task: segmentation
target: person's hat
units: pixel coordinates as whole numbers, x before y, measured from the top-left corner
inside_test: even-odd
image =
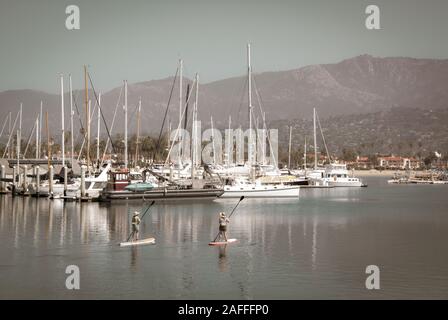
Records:
[[[137,211],[135,211],[134,214],[134,216],[137,215],[141,214]]]
[[[225,212],[220,212],[220,216],[222,217],[226,216]]]

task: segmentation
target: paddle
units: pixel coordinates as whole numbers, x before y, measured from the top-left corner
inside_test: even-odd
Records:
[[[233,214],[234,213],[236,208],[237,208],[239,204],[244,198],[244,196],[241,196],[238,202],[234,208],[233,209],[231,213],[228,218],[229,220],[230,218]],[[216,241],[219,236],[219,231],[218,233],[213,242],[217,242]]]
[[[152,201],[151,203],[146,209],[144,213],[141,218],[142,221],[143,218],[151,207],[152,206],[155,204],[155,201]],[[126,242],[129,242],[130,239],[134,233],[134,231],[133,231],[128,238]]]

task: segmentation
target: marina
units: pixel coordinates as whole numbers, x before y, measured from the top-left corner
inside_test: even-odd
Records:
[[[34,1],[18,0],[0,5],[0,37],[2,48],[0,87],[0,300],[147,300],[144,308],[100,307],[99,316],[109,309],[116,315],[156,314],[169,319],[232,318],[283,319],[304,314],[295,300],[448,300],[448,46],[446,39],[448,2],[437,0],[431,5],[403,0],[387,1],[371,4],[356,0],[332,1],[132,1]]]
[[[157,240],[155,244],[125,247],[116,246],[129,236],[129,212],[142,209],[142,204],[133,202],[118,202],[114,204],[65,202],[43,198],[0,196],[0,255],[2,256],[0,282],[5,290],[0,290],[0,298],[53,299],[115,299],[119,298],[134,299],[302,299],[325,298],[388,299],[447,298],[448,259],[445,253],[448,231],[446,186],[390,185],[385,177],[366,177],[369,188],[302,189],[299,201],[288,199],[246,199],[238,206],[229,226],[229,238],[237,238],[238,242],[223,246],[209,246],[217,231],[217,212],[222,211],[230,212],[236,204],[235,198],[206,202],[156,202],[142,221],[141,230],[142,238],[153,237]],[[368,291],[364,286],[366,265],[373,263],[381,268],[382,290]],[[64,286],[66,265],[78,265],[81,273],[81,291],[66,290]]]

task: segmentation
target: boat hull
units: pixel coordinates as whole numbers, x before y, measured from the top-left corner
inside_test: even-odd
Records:
[[[240,198],[242,195],[246,198],[299,198],[300,187],[289,187],[287,188],[281,188],[277,189],[267,188],[266,189],[260,188],[251,189],[245,188],[238,190],[235,188],[224,188],[224,193],[219,198]]]
[[[222,195],[224,191],[221,189],[173,189],[155,188],[148,191],[143,192],[121,191],[103,191],[100,197],[100,201],[125,200],[141,199],[150,200],[184,200],[197,199],[204,200],[209,199],[213,200]]]

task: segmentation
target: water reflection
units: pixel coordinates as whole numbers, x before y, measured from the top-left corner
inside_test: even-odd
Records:
[[[373,261],[386,268],[387,292],[395,297],[418,297],[423,288],[434,297],[447,297],[448,287],[439,280],[448,278],[448,259],[445,254],[448,231],[448,217],[443,210],[447,205],[446,189],[431,189],[431,193],[423,194],[427,189],[372,187],[361,189],[303,190],[299,201],[243,200],[231,218],[228,237],[239,239],[237,243],[216,248],[207,246],[218,231],[218,211],[230,212],[237,201],[156,203],[141,221],[141,238],[156,237],[156,245],[125,248],[118,247],[117,243],[126,240],[130,232],[130,219],[133,211],[145,211],[147,203],[127,202],[109,204],[89,203],[73,203],[54,200],[0,196],[0,257],[13,267],[3,268],[0,274],[0,297],[22,297],[33,293],[38,297],[71,297],[56,281],[54,274],[61,271],[65,265],[73,263],[85,270],[86,280],[95,285],[80,293],[81,297],[117,298],[121,293],[130,298],[164,298],[260,299],[279,298],[373,297],[363,289],[365,266]],[[41,278],[52,285],[42,290]],[[14,288],[7,292],[2,288]],[[407,287],[400,285],[405,280]],[[378,297],[385,297],[383,291]]]
[[[227,251],[227,245],[222,245],[224,246],[219,246],[218,251],[218,264],[220,272],[227,272],[228,270],[228,265],[226,249]]]

